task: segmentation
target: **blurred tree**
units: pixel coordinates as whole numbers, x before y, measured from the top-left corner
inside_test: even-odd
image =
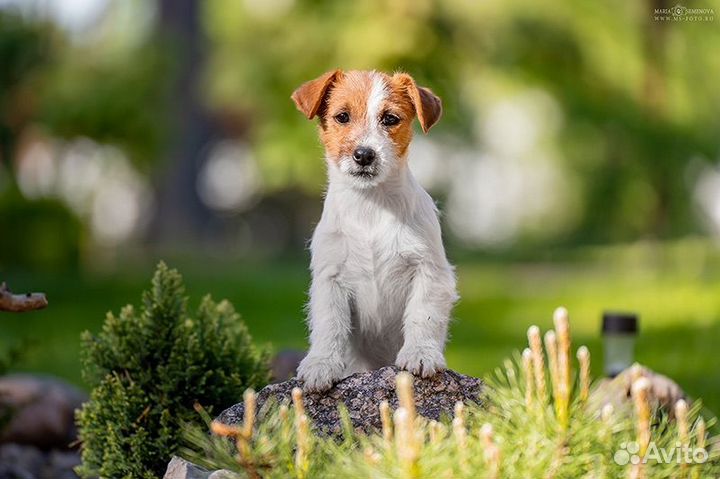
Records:
[[[618,0],[601,3],[517,0],[480,2],[424,0],[345,2],[298,0],[235,1],[157,0],[153,34],[121,53],[109,55],[107,45],[66,41],[45,24],[32,25],[3,11],[0,47],[4,67],[0,73],[0,153],[7,164],[20,127],[33,119],[61,138],[85,136],[121,147],[135,163],[152,175],[158,190],[158,211],[151,235],[152,240],[181,240],[214,235],[216,226],[234,221],[210,211],[197,195],[197,176],[214,141],[229,136],[247,141],[260,168],[266,196],[297,188],[318,196],[325,185],[323,154],[312,125],[296,112],[288,96],[301,83],[331,68],[405,69],[444,97],[445,115],[429,139],[449,146],[443,151],[466,150],[470,160],[480,162],[489,145],[482,132],[490,110],[501,101],[525,91],[542,91],[558,104],[562,126],[551,140],[561,177],[578,191],[570,208],[577,212],[564,241],[575,243],[628,240],[640,237],[663,238],[701,231],[694,204],[695,174],[687,167],[692,158],[713,162],[720,151],[720,93],[713,81],[720,73],[720,64],[713,60],[720,45],[720,32],[711,21],[661,21],[653,12],[668,5],[667,0],[628,3]],[[534,240],[532,234],[520,231],[519,241],[563,241],[552,234]],[[704,0],[702,6],[720,11],[720,0]]]
[[[19,144],[27,129],[37,118],[40,101],[38,91],[44,88],[48,70],[52,67],[56,54],[50,41],[55,32],[50,24],[43,22],[31,22],[11,11],[0,11],[0,178],[6,182],[0,182],[0,266],[22,266],[47,269],[63,269],[76,265],[79,256],[80,230],[78,222],[65,206],[54,200],[27,201],[20,195],[14,172]],[[3,168],[10,174],[4,175]]]
[[[205,151],[213,138],[214,126],[203,103],[201,83],[206,46],[203,37],[200,14],[200,3],[196,0],[158,0],[159,9],[156,38],[164,45],[171,58],[172,68],[167,82],[168,92],[165,96],[167,103],[164,109],[172,141],[166,145],[165,160],[160,169],[158,179],[159,186],[158,205],[153,228],[152,236],[155,241],[176,243],[180,241],[190,242],[200,238],[213,214],[198,196],[197,180]]]
[[[165,80],[168,63],[161,45],[148,43],[122,57],[110,59],[96,58],[99,53],[77,51],[72,48],[64,50],[61,60],[47,75],[47,84],[40,93],[41,105],[38,121],[57,137],[69,140],[79,137],[89,137],[98,142],[115,145],[123,149],[137,165],[148,171],[155,165],[166,131],[163,104],[165,97]]]
[[[77,218],[62,204],[56,200],[25,200],[17,194],[6,194],[0,197],[0,267],[22,267],[38,270],[47,270],[62,271],[76,267],[79,262],[81,237],[81,226]]]
[[[331,68],[406,69],[434,88],[445,100],[446,114],[432,138],[455,137],[481,150],[485,147],[475,131],[484,110],[510,92],[536,88],[550,93],[560,106],[566,122],[559,136],[563,157],[561,167],[569,177],[579,178],[580,218],[567,240],[586,242],[629,240],[640,236],[669,237],[698,231],[699,224],[693,212],[693,181],[684,181],[692,157],[714,158],[720,150],[718,138],[720,95],[709,79],[720,72],[711,55],[720,45],[720,36],[712,23],[666,22],[655,19],[654,10],[668,5],[664,0],[630,4],[617,0],[600,4],[583,4],[554,1],[539,5],[527,0],[476,3],[459,1],[325,2],[301,1],[292,2],[250,2],[241,7],[227,0],[207,4],[207,26],[212,45],[208,76],[211,105],[233,106],[253,116],[252,138],[270,187],[281,187],[295,182],[316,193],[324,184],[322,156],[315,134],[286,98],[298,84]],[[717,0],[702,6],[719,8]]]
[[[0,168],[3,166],[11,172],[18,140],[22,132],[33,119],[37,105],[37,91],[41,86],[42,71],[51,61],[52,55],[49,42],[49,24],[27,22],[19,15],[10,11],[0,11],[0,84]]]

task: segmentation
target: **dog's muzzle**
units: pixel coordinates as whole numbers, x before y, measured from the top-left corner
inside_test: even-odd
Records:
[[[368,147],[360,146],[353,151],[353,159],[358,165],[362,167],[366,167],[370,165],[375,161],[376,157],[376,153],[373,149]]]

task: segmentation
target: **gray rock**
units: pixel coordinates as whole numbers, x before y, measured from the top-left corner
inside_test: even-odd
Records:
[[[59,448],[67,448],[78,437],[74,419],[75,410],[87,399],[87,395],[68,383],[52,377],[23,374],[14,374],[0,377],[0,412],[10,413],[10,420],[0,431],[0,443],[13,443],[33,445],[44,449]]]
[[[76,479],[78,476],[74,473],[74,468],[80,464],[81,460],[79,453],[74,451],[65,451],[53,450],[47,454],[47,461],[44,467],[44,473],[41,477],[57,479]]]
[[[400,369],[392,365],[376,370],[355,374],[342,380],[326,392],[304,393],[304,402],[307,413],[316,428],[321,432],[337,435],[341,433],[341,427],[338,407],[342,402],[347,407],[351,421],[357,430],[368,432],[382,428],[378,406],[382,400],[388,400],[392,408],[399,406],[395,390],[395,378]],[[431,419],[439,419],[443,414],[452,416],[454,406],[457,401],[480,403],[483,384],[480,379],[460,374],[451,370],[445,370],[428,379],[415,377],[414,386],[417,413]],[[258,407],[261,411],[264,403],[273,398],[279,402],[289,402],[293,387],[302,387],[302,383],[295,378],[287,381],[267,386],[257,393]],[[242,422],[244,407],[241,403],[228,408],[218,416],[217,421],[230,425]]]
[[[210,472],[203,468],[177,456],[173,456],[169,463],[163,479],[208,479]]]
[[[78,477],[72,469],[80,463],[80,457],[77,451],[58,450],[44,451],[34,446],[9,443],[0,445],[0,479],[74,479]]]
[[[29,472],[23,469],[19,466],[14,464],[6,464],[0,463],[0,479],[36,479],[36,477]]]
[[[218,470],[211,473],[208,477],[208,479],[240,479],[240,476],[233,472],[225,469],[221,469],[223,470]]]
[[[46,461],[42,451],[34,447],[16,444],[2,444],[0,448],[0,478],[15,479],[13,478],[23,479],[27,478],[32,479],[39,477],[44,467]]]
[[[690,400],[678,384],[671,379],[644,366],[637,364],[622,372],[614,378],[600,380],[590,398],[590,404],[599,409],[607,404],[611,404],[615,410],[621,410],[633,407],[631,396],[631,390],[633,382],[640,377],[646,378],[651,385],[647,395],[652,407],[657,407],[669,414],[670,418],[674,418],[674,405],[678,400],[683,399],[690,403]]]
[[[177,456],[173,456],[168,466],[163,479],[238,479],[241,477],[231,471],[224,469],[213,471],[209,471],[191,462]]]

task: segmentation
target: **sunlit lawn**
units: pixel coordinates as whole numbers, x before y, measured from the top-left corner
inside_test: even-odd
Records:
[[[720,252],[707,242],[685,241],[660,246],[638,245],[577,251],[562,256],[550,255],[542,261],[500,261],[462,260],[458,266],[461,294],[447,354],[450,367],[467,374],[482,375],[489,373],[517,348],[523,348],[527,326],[537,324],[544,330],[551,327],[552,310],[561,303],[570,309],[575,343],[589,345],[593,356],[595,374],[601,373],[600,315],[604,309],[637,311],[642,316],[637,358],[642,363],[677,380],[692,396],[700,396],[711,409],[720,411]],[[78,336],[83,329],[98,330],[107,310],[115,311],[128,302],[139,303],[140,292],[147,286],[154,265],[149,264],[108,277],[10,275],[6,278],[17,291],[28,289],[47,291],[51,306],[45,311],[29,314],[0,316],[0,337],[6,342],[28,339],[28,348],[16,368],[60,375],[80,384]],[[270,343],[275,350],[305,347],[303,312],[308,276],[303,261],[263,264],[236,262],[221,263],[176,262],[183,273],[193,307],[207,291],[217,298],[229,298],[243,315],[257,343]]]

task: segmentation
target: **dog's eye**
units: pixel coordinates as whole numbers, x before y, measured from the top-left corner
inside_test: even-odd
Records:
[[[400,122],[400,118],[398,116],[388,113],[384,113],[381,119],[381,123],[385,126],[392,126],[396,125]]]
[[[338,123],[343,124],[347,123],[350,121],[350,117],[348,113],[346,112],[342,112],[334,116],[334,118]]]

